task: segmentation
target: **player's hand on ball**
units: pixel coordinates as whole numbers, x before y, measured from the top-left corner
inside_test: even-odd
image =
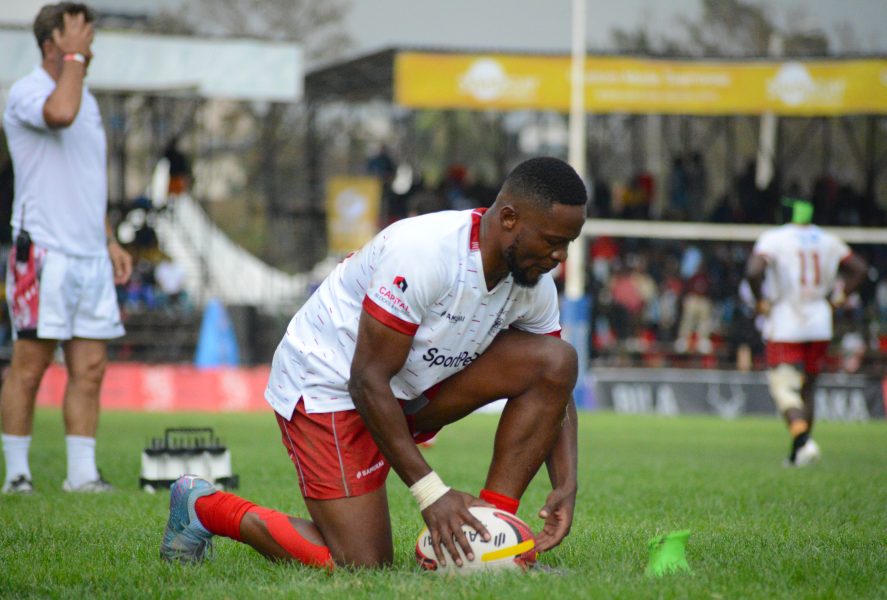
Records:
[[[490,534],[481,522],[469,512],[469,506],[485,504],[469,494],[451,489],[439,499],[424,510],[422,514],[430,533],[435,554],[440,558],[442,565],[446,564],[447,556],[453,557],[456,565],[462,566],[461,554],[456,550],[456,545],[460,546],[464,555],[470,560],[475,559],[471,546],[462,529],[463,524],[467,524],[480,534],[485,541],[490,540]],[[442,546],[446,548],[446,553],[441,551]]]
[[[538,513],[539,518],[544,519],[543,529],[536,535],[536,550],[541,553],[556,547],[568,534],[571,528],[575,503],[576,489],[556,488],[548,496],[545,504]]]

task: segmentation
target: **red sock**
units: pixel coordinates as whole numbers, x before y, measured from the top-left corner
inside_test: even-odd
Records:
[[[333,570],[334,564],[328,547],[311,543],[300,534],[291,523],[287,515],[267,508],[255,506],[248,511],[258,516],[265,524],[269,532],[276,542],[288,552],[293,558],[306,565],[310,566],[323,567],[329,570]]]
[[[287,515],[270,509],[258,506],[233,494],[222,492],[217,492],[198,499],[195,504],[195,510],[202,525],[211,533],[242,541],[240,534],[240,525],[247,512],[255,513],[265,524],[274,540],[294,558],[306,565],[324,567],[331,571],[334,564],[328,547],[314,544],[304,538],[291,524]]]
[[[480,498],[500,509],[512,514],[516,514],[520,501],[505,495],[485,489],[482,489],[480,493]]]
[[[195,511],[202,525],[213,534],[221,535],[241,542],[240,525],[244,515],[256,505],[233,494],[220,491],[197,499],[195,503]]]

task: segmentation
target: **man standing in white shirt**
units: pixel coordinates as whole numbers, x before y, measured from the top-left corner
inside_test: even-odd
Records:
[[[0,394],[5,467],[4,493],[31,493],[33,486],[28,458],[37,389],[59,343],[63,348],[68,376],[63,405],[67,453],[67,476],[61,487],[68,492],[105,492],[113,488],[101,477],[95,462],[95,442],[99,417],[99,395],[107,357],[106,340],[124,335],[114,285],[127,282],[132,271],[131,259],[115,240],[107,220],[106,141],[97,103],[83,82],[92,57],[93,13],[86,5],[66,2],[42,7],[35,20],[34,33],[42,54],[42,63],[12,86],[3,120],[15,174],[15,193],[12,218],[15,246],[8,262],[7,295],[15,339],[11,367]]]
[[[767,231],[760,236],[747,263],[746,275],[756,302],[756,312],[767,317],[762,333],[765,341],[769,388],[775,404],[785,420],[792,438],[791,450],[786,461],[787,466],[806,466],[819,459],[821,452],[811,436],[814,419],[813,387],[833,335],[833,310],[843,305],[847,299],[862,284],[868,267],[842,240],[812,224],[813,208],[809,202],[802,200],[790,200],[792,215],[790,223]],[[767,294],[763,291],[765,277],[767,282]]]
[[[329,568],[338,565],[381,567],[394,559],[385,481],[392,468],[409,488],[429,529],[437,555],[458,557],[456,544],[474,561],[462,524],[467,524],[489,540],[487,531],[467,508],[484,502],[514,514],[524,490],[544,462],[553,488],[538,515],[544,521],[535,548],[542,553],[558,545],[570,530],[577,486],[576,409],[571,397],[579,368],[575,350],[560,338],[557,290],[549,272],[566,258],[568,244],[578,237],[585,220],[586,188],[574,169],[557,158],[536,158],[521,163],[509,174],[491,208],[433,213],[393,223],[355,254],[343,260],[293,318],[275,354],[265,397],[273,409],[312,521],[297,519],[216,490],[208,481],[186,475],[172,486],[170,516],[161,546],[162,558],[192,563],[204,559],[214,534],[248,543],[264,555]],[[498,428],[485,484],[478,497],[446,487],[415,446],[441,429],[500,397],[507,400]]]

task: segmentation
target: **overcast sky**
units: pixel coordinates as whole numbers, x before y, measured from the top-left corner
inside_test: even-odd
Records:
[[[352,9],[346,20],[346,27],[355,43],[349,54],[358,54],[393,45],[413,45],[515,50],[569,51],[572,0],[352,0]],[[887,0],[765,0],[764,4],[776,22],[784,23],[799,5],[809,17],[806,27],[823,29],[840,49],[836,33],[841,23],[849,24],[857,38],[859,51],[887,53]],[[677,16],[682,14],[692,19],[700,13],[701,0],[614,0],[587,0],[587,38],[589,48],[607,50],[613,27],[633,29],[645,22],[654,37],[675,29]],[[90,4],[100,9],[128,12],[146,12],[162,7],[175,10],[183,0],[91,0]],[[43,0],[0,0],[0,22],[16,18],[30,23]]]
[[[347,25],[359,48],[376,48],[394,43],[450,46],[501,47],[505,49],[569,50],[572,0],[355,0]],[[822,29],[833,37],[838,23],[848,22],[860,40],[861,50],[887,52],[887,0],[770,0],[764,3],[774,19],[783,24],[793,10],[802,5],[809,18],[808,27]],[[701,0],[614,0],[587,0],[587,38],[590,49],[607,49],[612,28],[634,29],[645,22],[655,36],[675,29],[679,14],[694,20],[701,12]]]

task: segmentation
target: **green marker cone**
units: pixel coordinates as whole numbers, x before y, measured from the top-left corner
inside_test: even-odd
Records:
[[[691,530],[679,530],[655,537],[649,541],[650,556],[645,575],[659,577],[670,573],[683,572],[692,572],[685,557],[685,545]]]

